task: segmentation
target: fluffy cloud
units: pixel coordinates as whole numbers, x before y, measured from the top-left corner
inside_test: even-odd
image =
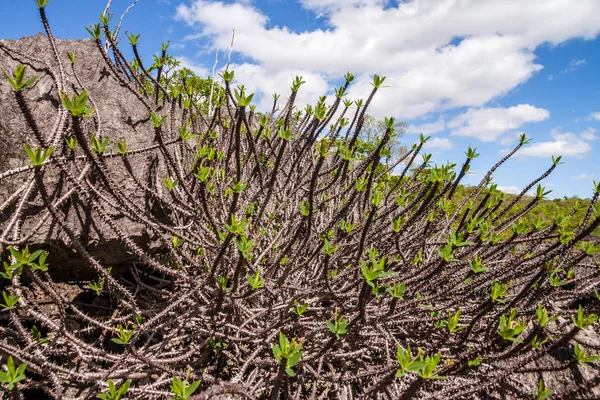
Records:
[[[591,113],[587,118],[585,119],[590,120],[600,121],[600,111],[596,112]]]
[[[488,142],[497,140],[505,132],[520,128],[524,124],[530,122],[538,122],[549,118],[550,114],[547,110],[535,107],[528,104],[521,104],[521,105],[505,108],[501,107],[491,108],[470,108],[464,113],[454,118],[448,122],[448,127],[452,129],[452,135],[460,136],[473,137],[483,142]]]
[[[497,189],[505,193],[514,194],[518,194],[522,191],[516,186],[498,186]]]
[[[586,59],[574,59],[560,72],[564,74],[571,72],[572,72],[578,69],[582,66],[586,64]]]
[[[527,157],[525,156],[546,157],[557,156],[582,158],[591,151],[591,146],[585,138],[583,133],[579,135],[569,132],[562,133],[556,128],[551,131],[552,141],[533,143],[529,144],[521,149],[516,156]],[[508,148],[500,151],[504,153],[508,152]]]
[[[423,146],[424,148],[429,149],[434,149],[445,150],[449,149],[453,147],[453,144],[449,139],[445,138],[430,138]]]
[[[581,138],[588,141],[594,140],[596,139],[595,132],[596,134],[596,129],[589,127],[588,128],[581,132],[580,135]]]
[[[328,81],[318,73],[289,69],[277,71],[270,71],[261,66],[252,64],[232,64],[229,69],[235,71],[235,76],[234,83],[244,85],[249,93],[257,93],[261,94],[258,105],[258,109],[271,110],[273,103],[273,94],[278,94],[282,95],[277,104],[282,104],[285,100],[286,93],[282,94],[281,90],[291,91],[291,84],[295,76],[302,75],[305,82],[298,93],[295,103],[296,106],[302,108],[307,104],[313,104],[317,98],[327,92],[329,88]]]
[[[406,129],[406,133],[421,134],[428,135],[442,131],[445,129],[445,122],[443,118],[439,118],[438,120],[434,122],[426,123],[419,125],[410,126]]]
[[[584,180],[591,179],[595,176],[588,174],[579,174],[581,175],[572,176],[571,179],[574,180]]]
[[[197,76],[204,77],[210,76],[211,72],[205,67],[196,63],[188,57],[184,56],[177,56],[175,57],[180,63],[180,68],[186,68],[192,70]]]
[[[567,65],[564,69],[560,71],[560,74],[565,74],[573,72],[577,70],[581,67],[587,63],[586,59],[572,59]],[[553,80],[557,78],[557,75],[553,74],[548,75],[548,80],[552,81]]]
[[[386,75],[388,88],[380,90],[369,111],[377,117],[390,116],[409,119],[458,107],[481,107],[491,100],[502,96],[526,81],[542,68],[535,60],[534,49],[542,43],[559,44],[575,37],[591,39],[600,34],[600,18],[597,12],[597,0],[530,0],[525,8],[520,0],[482,0],[444,1],[418,0],[395,2],[384,0],[300,0],[302,6],[322,17],[327,28],[297,33],[285,27],[268,25],[268,17],[248,2],[227,3],[214,0],[195,0],[190,5],[182,4],[177,7],[176,18],[197,30],[196,38],[208,42],[207,50],[229,48],[232,28],[236,30],[234,48],[246,61],[246,68],[251,69],[250,65],[260,67],[266,77],[289,77],[298,72],[307,77],[310,72],[318,87],[350,70],[358,77],[350,94],[354,98],[366,98],[372,89],[370,82],[372,73]],[[270,87],[256,86],[262,94],[269,95]]]

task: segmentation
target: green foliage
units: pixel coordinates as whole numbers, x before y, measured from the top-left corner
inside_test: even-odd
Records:
[[[469,326],[459,326],[460,314],[460,309],[453,314],[452,316],[450,312],[449,311],[447,320],[441,320],[442,326],[446,327],[449,333],[452,334],[459,331],[467,328]]]
[[[439,352],[432,357],[427,355],[424,359],[421,355],[420,361],[425,364],[417,373],[420,377],[426,380],[429,379],[445,379],[445,378],[436,374],[436,370],[439,363],[441,359],[441,353]]]
[[[397,299],[402,299],[405,291],[406,286],[406,282],[402,282],[401,284],[397,284],[397,282],[393,282],[391,286],[390,286],[386,289],[390,296]]]
[[[480,365],[483,360],[483,356],[479,356],[474,359],[470,360],[467,361],[468,366],[471,367],[476,367]]]
[[[486,271],[489,269],[484,265],[483,265],[481,260],[477,254],[472,261],[470,263],[471,271],[475,273],[481,273]]]
[[[543,400],[547,399],[554,393],[553,390],[547,389],[543,380],[544,379],[540,379],[537,388],[533,390],[533,394],[536,400]]]
[[[200,135],[192,134],[191,132],[187,124],[186,124],[184,125],[183,125],[179,132],[180,138],[184,141],[185,141],[200,137],[198,136]]]
[[[39,329],[36,325],[34,325],[31,330],[32,335],[38,344],[42,344],[47,342],[49,340],[49,336],[45,337],[42,337],[42,334]]]
[[[504,283],[496,282],[494,282],[492,286],[491,292],[490,295],[493,303],[494,302],[503,303],[505,302],[501,299],[506,295],[508,288],[508,284]]]
[[[329,256],[331,256],[335,254],[339,246],[337,245],[332,245],[327,238],[324,238],[323,241],[324,243],[322,251],[325,254]]]
[[[108,26],[109,25],[112,18],[112,13],[104,13],[100,15],[99,19],[100,21],[104,26]]]
[[[299,317],[301,318],[304,317],[305,312],[308,310],[308,304],[301,304],[297,301],[295,299],[294,304],[294,309],[291,311]]]
[[[122,142],[118,140],[117,139],[116,144],[117,150],[119,154],[124,155],[126,154],[127,150],[127,143],[124,139]]]
[[[179,181],[180,180],[174,179],[170,176],[169,176],[163,180],[163,182],[168,191],[171,191],[178,185]]]
[[[292,84],[292,88],[291,89],[293,93],[298,92],[299,89],[302,84],[306,83],[302,78],[301,76],[296,76]]]
[[[223,291],[226,291],[230,289],[229,286],[229,277],[227,276],[220,276],[217,280],[217,284],[219,288]]]
[[[396,354],[399,368],[396,372],[395,377],[403,377],[408,372],[414,373],[426,380],[431,379],[436,380],[445,378],[436,374],[436,370],[441,358],[441,353],[439,352],[432,357],[428,356],[424,357],[422,349],[418,350],[417,355],[413,357],[410,347],[405,349],[400,345],[398,343]]]
[[[52,146],[46,149],[42,149],[42,148],[38,146],[35,151],[26,144],[23,144],[26,153],[31,161],[31,165],[35,167],[39,167],[43,165],[46,160],[51,156],[55,149],[55,146]]]
[[[564,162],[560,162],[560,161],[562,157],[560,156],[556,157],[552,156],[552,162],[554,166],[557,166],[561,164],[564,164]]]
[[[237,235],[242,235],[246,232],[245,231],[247,224],[247,220],[245,217],[239,220],[237,219],[235,215],[231,215],[231,223],[225,225],[227,230],[232,234]]]
[[[447,243],[445,246],[438,250],[438,254],[443,260],[447,262],[458,261],[454,256],[455,250],[461,247],[473,245],[473,242],[464,240],[465,232],[461,232],[458,234],[453,230],[451,230],[447,239]]]
[[[210,340],[206,345],[205,347],[212,349],[213,353],[215,353],[215,354],[224,349],[229,345],[225,342],[221,342],[213,340]]]
[[[171,385],[171,391],[174,395],[173,400],[185,400],[189,398],[197,389],[201,382],[201,380],[197,380],[188,385],[187,380],[183,381],[178,377],[173,377]]]
[[[302,356],[302,351],[303,339],[300,339],[298,343],[296,342],[297,338],[293,338],[290,342],[281,331],[279,334],[279,346],[276,345],[272,347],[272,351],[275,358],[278,361],[286,360],[285,367],[285,372],[291,377],[296,376],[292,369],[300,360]]]
[[[122,396],[126,395],[129,389],[131,382],[132,382],[130,378],[122,383],[117,390],[114,383],[112,380],[108,380],[107,385],[108,383],[109,388],[108,392],[99,394],[97,394],[97,398],[104,400],[121,400]]]
[[[25,80],[25,73],[26,67],[22,65],[18,65],[15,70],[12,77],[3,69],[0,68],[11,86],[15,92],[19,92],[32,86],[39,77],[37,75]]]
[[[378,259],[372,256],[369,262],[360,261],[360,265],[362,274],[364,279],[368,285],[374,288],[375,286],[375,280],[387,277],[388,276],[393,275],[393,272],[389,271],[388,272],[384,271],[384,268],[386,260],[384,256]]]
[[[396,355],[399,368],[396,372],[395,377],[399,378],[404,376],[407,372],[411,372],[416,373],[425,367],[425,362],[421,361],[420,358],[422,354],[421,350],[418,351],[417,355],[413,357],[410,347],[410,345],[406,350],[398,343]]]
[[[373,80],[372,85],[377,89],[382,87],[382,85],[386,78],[385,76],[380,76],[376,74],[373,76]]]
[[[466,154],[468,159],[473,159],[477,158],[480,154],[475,151],[478,149],[474,148],[471,148],[469,145],[467,152],[464,154]]]
[[[251,261],[253,257],[252,255],[252,251],[254,247],[254,240],[248,239],[248,237],[242,234],[238,240],[238,238],[234,239],[235,244],[238,249],[244,258]]]
[[[88,287],[98,296],[100,296],[105,284],[105,277],[101,275],[100,275],[97,280],[98,281],[92,281],[88,283]],[[106,271],[107,271],[107,274],[110,274],[112,270],[112,267],[108,267]]]
[[[537,309],[537,314],[538,322],[541,327],[545,327],[551,323],[557,320],[560,316],[556,315],[556,316],[549,317],[548,314],[547,310],[540,304],[538,304]]]
[[[24,246],[26,247],[20,251],[11,246],[9,249],[10,253],[14,260],[14,263],[10,264],[3,262],[4,266],[5,272],[0,272],[0,276],[6,279],[11,279],[15,273],[19,276],[22,272],[24,267],[28,267],[34,270],[45,272],[48,271],[48,265],[46,262],[47,252],[43,250],[37,250],[30,254],[28,246]]]
[[[115,332],[117,336],[116,338],[111,338],[111,341],[118,344],[123,345],[127,345],[130,341],[133,335],[134,331],[134,329],[129,329],[127,324],[124,325],[120,324],[116,327],[119,329]]]
[[[166,115],[160,117],[153,112],[150,113],[150,118],[152,123],[155,129],[156,128],[157,129],[161,127],[167,119],[168,116]]]
[[[69,136],[64,139],[67,146],[71,151],[74,151],[76,148],[78,144],[77,139],[73,136]]]
[[[234,97],[239,107],[244,107],[249,106],[251,102],[254,94],[246,95],[244,86],[238,86],[234,91]]]
[[[102,140],[95,135],[93,135],[91,139],[92,147],[95,153],[100,156],[104,153],[110,143],[110,137],[107,137]]]
[[[401,215],[397,217],[399,218],[393,219],[391,220],[392,224],[392,230],[397,233],[401,230],[401,228],[404,223],[406,219],[406,216],[402,215]]]
[[[246,274],[246,276],[248,283],[252,289],[252,290],[256,290],[261,288],[264,287],[265,283],[264,279],[260,278],[259,272],[258,270],[253,274]]]
[[[294,139],[293,138],[293,137],[290,129],[285,129],[282,127],[281,127],[278,132],[279,137],[286,141]]]
[[[137,43],[140,37],[140,34],[134,35],[136,34],[130,33],[127,36],[131,45],[133,46],[137,45]]]
[[[532,347],[533,348],[538,350],[542,348],[542,346],[548,342],[549,342],[550,338],[551,337],[547,336],[543,339],[539,339],[538,336],[539,335],[535,335],[530,343]]]
[[[95,110],[95,108],[89,108],[87,105],[88,99],[88,95],[87,90],[82,90],[80,94],[75,94],[71,100],[66,93],[61,91],[60,94],[61,100],[64,107],[71,115],[73,117],[77,117],[86,118],[90,116]]]
[[[96,24],[92,25],[90,24],[91,29],[87,27],[84,28],[87,30],[87,31],[95,40],[99,40],[101,36],[102,32],[102,29],[100,24]]]
[[[580,303],[578,308],[578,312],[576,317],[571,317],[573,322],[576,327],[580,329],[584,329],[592,325],[598,321],[598,316],[593,313],[586,315],[584,314],[584,310]]]
[[[27,243],[30,228],[43,221],[72,242],[83,266],[104,267],[104,256],[97,257],[96,240],[111,228],[127,255],[128,272],[109,277],[104,273],[83,285],[98,296],[84,313],[47,273],[46,252],[34,256],[20,247],[3,263],[4,307],[4,316],[33,329],[10,346],[51,355],[72,346],[72,356],[39,360],[45,375],[35,385],[78,387],[85,393],[97,393],[99,381],[89,382],[63,372],[74,367],[113,379],[156,374],[157,361],[176,378],[156,381],[135,380],[135,395],[156,398],[170,389],[176,399],[191,397],[201,381],[192,382],[191,366],[202,365],[207,387],[251,382],[259,397],[328,397],[326,379],[341,377],[349,384],[347,398],[386,392],[389,398],[440,396],[461,392],[466,399],[482,387],[492,391],[499,387],[489,375],[542,348],[566,343],[570,329],[552,329],[559,314],[571,316],[577,330],[595,325],[597,304],[571,312],[569,304],[590,304],[589,293],[598,284],[600,206],[591,199],[547,199],[552,193],[539,184],[562,160],[553,156],[546,172],[523,187],[523,195],[504,194],[490,178],[505,160],[500,161],[474,187],[461,184],[479,153],[469,146],[462,159],[436,165],[436,156],[421,151],[430,138],[420,134],[415,144],[401,142],[406,125],[389,116],[379,121],[367,113],[374,94],[384,87],[385,77],[374,75],[368,100],[351,99],[352,73],[344,75],[345,82],[307,106],[294,104],[305,82],[299,75],[291,83],[292,96],[274,94],[272,109],[262,111],[244,86],[233,87],[234,71],[222,71],[223,83],[198,77],[168,53],[168,42],[162,45],[145,66],[137,51],[140,35],[126,34],[136,59],[124,60],[115,42],[108,46],[113,52],[101,55],[121,88],[137,97],[135,114],[148,116],[141,129],[153,129],[154,142],[124,141],[136,131],[135,124],[118,133],[113,155],[100,118],[85,123],[79,119],[93,115],[87,94],[76,81],[55,83],[76,93],[72,98],[61,92],[62,103],[71,116],[51,142],[59,144],[60,156],[51,148],[25,148],[36,171],[30,188],[29,168],[10,170],[0,178],[21,191],[3,203],[0,221],[4,245]],[[107,31],[112,15],[107,9],[97,24],[87,29],[102,50],[104,33],[118,43],[118,31]],[[397,346],[397,378],[412,374],[403,384],[389,383],[389,349]],[[36,84],[22,69],[7,77],[14,91]],[[131,380],[117,386],[110,381],[101,399],[126,397]],[[585,364],[599,360],[577,346],[574,357]],[[312,364],[302,368],[301,382],[291,377],[301,359]],[[522,338],[526,324],[533,325],[527,344],[510,345]],[[533,397],[544,398],[548,391],[541,381]],[[444,385],[425,382],[443,375],[449,378]],[[430,347],[429,351],[404,349],[399,344]],[[115,357],[113,343],[124,345],[122,357]],[[551,314],[543,306],[556,297]],[[515,151],[530,140],[523,134]],[[80,57],[77,64],[85,68],[88,57]],[[131,231],[131,223],[140,228],[140,237]],[[16,296],[25,280],[22,301]],[[303,337],[315,343],[304,349]],[[503,370],[509,380],[517,371]],[[69,62],[75,63],[75,53],[67,53]],[[31,101],[16,93],[17,101]],[[279,334],[279,344],[268,344]],[[521,385],[519,394],[532,389]],[[467,380],[456,378],[467,371]],[[83,229],[71,229],[80,221]],[[89,146],[81,138],[92,138]]]
[[[5,366],[7,371],[0,370],[0,382],[7,384],[8,391],[12,391],[17,383],[25,379],[26,379],[25,372],[26,367],[26,363],[22,363],[16,368],[13,360],[10,355]]]
[[[594,363],[600,359],[600,356],[590,355],[588,355],[586,350],[580,347],[579,344],[575,344],[574,347],[574,354],[577,361],[577,362],[585,365]]]
[[[309,215],[310,211],[310,205],[306,202],[301,202],[299,206],[301,215],[305,216],[306,217]]]
[[[222,78],[225,82],[230,83],[233,81],[234,75],[234,71],[229,71],[225,70],[221,75]]]
[[[348,332],[347,326],[348,322],[342,315],[338,315],[334,314],[332,320],[327,320],[326,323],[331,332],[335,335],[337,340],[340,340],[340,336]]]
[[[506,314],[502,314],[499,321],[499,325],[498,332],[502,339],[513,342],[522,342],[516,338],[523,332],[526,327],[526,325],[523,321],[519,320],[515,320],[517,314],[517,310],[513,309],[508,316]]]

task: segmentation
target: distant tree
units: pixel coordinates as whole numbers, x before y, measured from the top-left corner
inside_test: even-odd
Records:
[[[373,116],[366,113],[363,127],[359,136],[359,140],[357,143],[357,151],[361,154],[367,154],[373,151],[378,145],[386,130],[385,122],[377,119]],[[408,152],[408,148],[402,144],[401,139],[409,125],[404,122],[396,122],[393,127],[394,131],[392,137],[384,147],[382,151],[382,158],[381,162],[387,166],[393,165],[404,155]]]

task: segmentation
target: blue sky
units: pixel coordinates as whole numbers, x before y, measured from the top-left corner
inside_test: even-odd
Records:
[[[198,0],[140,0],[124,19],[123,30],[141,34],[140,43],[143,57],[148,60],[159,50],[162,42],[171,41],[170,53],[201,75],[209,75],[215,59],[215,50],[219,48],[219,70],[225,66],[233,28],[235,36],[230,69],[236,70],[236,81],[256,93],[258,108],[269,108],[272,93],[288,94],[292,77],[302,75],[307,82],[301,89],[298,105],[313,104],[320,95],[331,94],[345,72],[352,71],[357,77],[348,95],[350,99],[367,98],[372,74],[386,75],[388,85],[377,96],[370,110],[375,117],[393,116],[410,124],[404,142],[413,143],[421,132],[431,135],[429,151],[438,164],[450,160],[461,164],[467,146],[477,147],[480,154],[466,183],[478,183],[487,169],[515,144],[519,133],[527,133],[533,142],[494,175],[494,180],[504,191],[519,191],[549,166],[551,155],[562,155],[565,162],[545,182],[553,197],[571,196],[588,197],[592,194],[592,180],[600,180],[600,78],[600,2],[596,0],[528,0],[525,8],[523,0],[252,0],[236,1]],[[54,34],[60,38],[87,38],[84,26],[97,21],[107,2],[103,0],[51,0],[46,11]],[[0,39],[14,39],[35,34],[42,29],[34,0],[14,1],[2,0],[0,4]],[[115,23],[133,0],[113,0],[111,7]]]

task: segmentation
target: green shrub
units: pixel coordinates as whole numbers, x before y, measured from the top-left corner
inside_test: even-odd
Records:
[[[39,141],[28,152],[32,166],[2,173],[0,178],[17,177],[35,188],[25,197],[14,196],[2,206],[0,250],[4,251],[4,312],[12,329],[1,328],[0,351],[24,360],[7,389],[21,390],[39,384],[53,397],[62,398],[76,392],[108,398],[187,398],[197,391],[208,396],[224,393],[271,398],[363,397],[414,398],[468,398],[500,388],[506,379],[519,392],[545,399],[549,393],[541,380],[538,388],[525,387],[518,376],[534,362],[560,347],[573,354],[573,362],[594,363],[598,359],[572,342],[581,330],[595,326],[599,306],[593,295],[599,281],[594,259],[597,249],[590,234],[600,225],[597,186],[579,224],[572,228],[565,219],[534,226],[520,223],[549,193],[538,184],[536,196],[524,195],[557,167],[558,159],[519,196],[505,197],[490,180],[495,171],[530,140],[523,135],[518,145],[487,172],[478,185],[465,189],[460,183],[478,154],[470,147],[462,164],[434,165],[422,151],[426,136],[394,158],[390,157],[404,126],[387,117],[376,132],[361,136],[371,101],[386,79],[376,74],[368,100],[345,100],[354,77],[349,73],[330,104],[325,97],[301,111],[294,104],[303,79],[295,78],[288,101],[279,108],[277,95],[271,112],[258,112],[252,103],[253,95],[242,86],[233,87],[234,71],[223,72],[223,86],[194,76],[189,70],[166,74],[176,63],[164,47],[152,66],[146,69],[137,52],[138,35],[129,36],[135,59],[127,61],[115,43],[107,15],[90,31],[111,73],[139,102],[140,109],[147,111],[146,127],[155,133],[155,146],[131,149],[124,140],[111,143],[107,133],[92,131],[84,119],[101,127],[93,94],[78,86],[77,93],[59,95],[69,113],[56,150],[27,118]],[[97,280],[82,285],[113,308],[101,317],[64,298],[42,251],[29,255],[26,234],[17,227],[49,219],[66,233],[74,250],[93,268]],[[91,257],[83,240],[69,229],[63,204],[74,196],[90,210],[96,221],[120,237],[123,251],[135,254],[137,259],[125,278]],[[166,192],[139,180],[131,166],[141,154],[152,154],[169,172],[159,179]],[[35,80],[21,68],[8,78],[24,116],[32,114],[23,96]],[[145,249],[122,232],[129,221],[141,225],[161,243],[160,252]],[[148,196],[170,217],[164,220],[138,199]],[[47,340],[40,340],[24,327],[31,322],[43,327]],[[50,41],[55,44],[44,11],[47,1],[37,3]],[[53,312],[40,313],[42,299],[32,293],[43,293]],[[22,213],[28,203],[41,204],[36,213]],[[60,187],[46,176],[50,173],[61,174]],[[127,166],[127,176],[114,176],[122,165]],[[561,388],[564,399],[577,386]],[[123,381],[118,392],[112,380]],[[106,37],[113,55],[103,46]]]

